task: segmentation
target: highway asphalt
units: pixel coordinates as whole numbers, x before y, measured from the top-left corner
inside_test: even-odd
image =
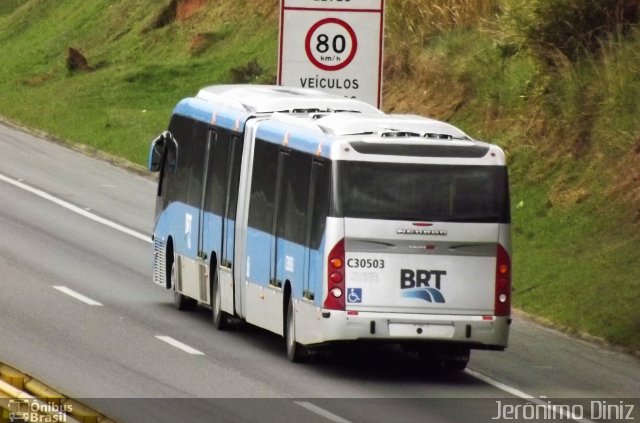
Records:
[[[468,372],[456,375],[429,374],[420,368],[415,358],[394,349],[356,352],[301,366],[287,362],[282,338],[246,325],[227,332],[214,331],[207,309],[181,313],[173,307],[171,293],[151,284],[151,241],[156,185],[154,180],[10,127],[0,124],[0,361],[26,372],[70,396],[84,400],[120,422],[204,421],[285,422],[490,421],[497,411],[497,401],[544,403],[547,399],[574,398],[596,399],[640,397],[640,360],[579,340],[536,324],[516,313],[507,352],[473,352]]]

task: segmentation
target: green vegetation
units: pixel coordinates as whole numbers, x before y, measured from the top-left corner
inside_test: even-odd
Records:
[[[231,5],[239,2],[218,2],[187,17],[169,15],[168,22],[160,22],[175,3],[147,0],[114,2],[109,0],[68,0],[62,1],[30,0],[10,14],[0,18],[0,46],[4,63],[0,70],[0,111],[7,118],[23,125],[44,130],[67,142],[88,144],[98,149],[142,163],[146,160],[148,141],[165,126],[175,102],[205,85],[229,81],[231,74],[248,77],[245,82],[273,82],[277,41],[277,15],[269,8],[259,9],[239,26],[239,15],[233,16]],[[67,69],[66,58],[70,47],[77,49],[86,57],[91,70],[72,72]],[[250,75],[233,69],[246,67],[253,62]]]
[[[27,1],[28,0],[2,0],[4,1],[0,3],[0,16],[4,15],[9,14],[19,7],[21,5]]]
[[[504,147],[510,159],[514,226],[515,306],[579,333],[587,333],[634,350],[640,350],[640,215],[640,9],[637,0],[387,0],[384,103],[386,111],[418,113],[453,122],[478,138],[495,141]],[[7,0],[0,5],[0,49],[4,61],[0,71],[0,114],[17,123],[46,131],[70,143],[83,143],[141,164],[145,161],[149,140],[164,129],[174,103],[205,85],[232,82],[274,82],[277,56],[277,1],[136,0],[93,0]],[[90,71],[70,71],[66,62],[69,47],[77,48],[87,59]]]
[[[506,149],[511,165],[515,258],[515,306],[577,332],[585,332],[636,350],[640,349],[640,313],[636,310],[640,294],[640,5],[634,0],[492,0],[474,2],[461,0],[409,0],[399,5],[397,15],[417,20],[431,16],[430,7],[441,14],[448,9],[456,24],[439,26],[427,19],[426,29],[413,31],[396,41],[392,36],[387,44],[386,105],[396,111],[416,111],[454,122],[478,137],[496,141]],[[411,15],[411,8],[424,10],[421,16]]]

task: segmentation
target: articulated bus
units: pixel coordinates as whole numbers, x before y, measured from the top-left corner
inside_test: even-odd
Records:
[[[234,321],[243,321],[283,336],[290,361],[301,361],[320,348],[343,344],[376,342],[400,344],[426,362],[452,371],[465,369],[472,349],[502,350],[507,346],[511,312],[510,205],[505,153],[498,146],[476,141],[448,123],[412,115],[388,115],[362,102],[307,89],[272,86],[225,85],[204,88],[193,98],[184,99],[175,107],[168,129],[153,141],[149,156],[149,170],[159,173],[154,241],[153,282],[173,291],[176,306],[183,311],[200,305],[211,309],[214,326],[222,330]]]

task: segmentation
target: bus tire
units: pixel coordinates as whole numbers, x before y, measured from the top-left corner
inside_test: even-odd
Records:
[[[289,361],[298,363],[306,361],[308,356],[306,348],[300,344],[296,342],[295,333],[295,319],[294,300],[290,296],[288,300],[284,332],[287,354]]]
[[[468,363],[470,358],[470,349],[460,348],[462,349],[455,349],[451,352],[451,356],[446,358],[442,360],[442,369],[446,372],[460,372],[466,369]]]
[[[221,308],[221,289],[217,275],[217,271],[214,271],[212,276],[211,289],[211,300],[212,316],[212,320],[214,327],[218,330],[224,330],[228,328],[228,318],[227,314]]]
[[[465,370],[467,366],[467,361],[445,360],[442,363],[442,369],[446,372],[452,373],[455,372],[460,372]]]
[[[441,351],[436,349],[435,351],[425,349],[418,351],[418,358],[424,369],[431,372],[442,373],[449,373],[460,372],[466,369],[470,355],[470,350],[465,348],[454,348],[450,350]]]
[[[178,291],[177,287],[176,278],[176,274],[175,261],[172,254],[170,273],[171,283],[173,286],[174,299],[174,303],[177,309],[181,311],[191,311],[195,309],[197,305],[197,301],[191,298],[185,296]]]

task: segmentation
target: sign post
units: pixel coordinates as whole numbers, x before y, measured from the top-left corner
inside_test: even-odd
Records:
[[[282,85],[317,89],[361,100],[379,108],[381,104],[384,8],[384,0],[281,0],[281,8],[278,71],[278,84]]]

